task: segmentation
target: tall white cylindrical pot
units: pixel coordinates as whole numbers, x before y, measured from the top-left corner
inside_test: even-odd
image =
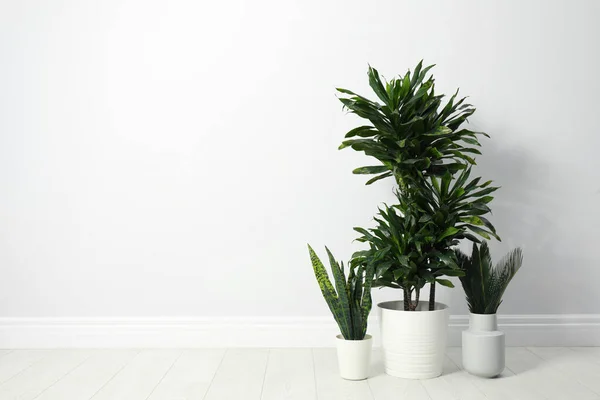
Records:
[[[403,301],[379,302],[381,335],[385,369],[386,373],[393,376],[411,379],[422,379],[433,378],[441,375],[447,340],[448,312],[447,305],[440,303],[435,303],[435,310],[428,312],[428,302],[419,302],[416,311],[404,311]]]
[[[494,377],[502,373],[505,367],[505,334],[497,329],[497,318],[496,314],[476,314],[470,313],[469,329],[462,332],[462,361],[464,369],[471,374],[488,378]]]
[[[367,334],[363,340],[345,340],[342,335],[336,335],[336,344],[340,376],[345,379],[350,380],[362,380],[368,378],[372,348],[372,336]]]

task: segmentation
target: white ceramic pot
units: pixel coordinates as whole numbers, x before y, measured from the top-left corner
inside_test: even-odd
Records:
[[[370,364],[370,360],[372,348],[372,336],[367,334],[363,340],[345,340],[342,335],[336,335],[336,342],[339,370],[341,377],[348,380],[362,380],[368,378]]]
[[[435,311],[428,311],[428,302],[419,302],[416,311],[404,311],[403,301],[391,301],[377,304],[380,310],[380,321],[382,344],[384,359],[384,365],[386,373],[393,376],[411,379],[422,379],[433,378],[441,375],[447,340],[448,313],[447,306],[441,303],[435,303]]]
[[[471,374],[488,378],[494,377],[502,373],[505,367],[505,336],[503,332],[497,330],[497,318],[496,314],[475,314],[471,313],[470,318],[469,329],[462,332],[462,361],[464,369]]]

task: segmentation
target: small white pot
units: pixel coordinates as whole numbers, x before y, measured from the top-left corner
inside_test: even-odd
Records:
[[[462,360],[464,369],[468,372],[474,375],[487,378],[494,377],[502,373],[505,367],[505,336],[503,332],[497,330],[497,318],[496,314],[475,314],[471,313],[470,318],[469,329],[462,332]]]
[[[368,378],[370,364],[370,360],[372,348],[372,336],[367,334],[363,340],[345,340],[342,335],[336,335],[336,342],[339,370],[340,374],[343,379],[352,380],[362,380]]]
[[[424,379],[433,378],[441,375],[447,340],[448,310],[446,305],[441,303],[435,303],[435,311],[428,311],[428,302],[419,302],[416,311],[404,311],[403,301],[391,301],[377,304],[380,310],[380,321],[384,363],[386,373],[393,376],[411,379]]]

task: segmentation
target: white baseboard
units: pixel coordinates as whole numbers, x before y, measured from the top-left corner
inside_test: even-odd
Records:
[[[0,348],[79,348],[83,347],[104,348],[132,347],[137,348],[170,347],[329,347],[334,345],[334,336],[339,333],[333,320],[328,317],[186,318],[139,318],[0,318]],[[600,315],[500,315],[499,320],[500,329],[506,332],[506,341],[508,346],[600,346]],[[461,332],[468,327],[468,315],[455,315],[450,317],[449,346],[460,346]],[[377,346],[379,337],[377,319],[373,318],[370,322],[369,332],[373,334]]]
[[[600,346],[600,314],[564,314],[560,315],[498,315],[499,329],[506,333],[506,346]],[[461,331],[468,329],[468,315],[450,316],[449,345],[460,346],[461,340]]]

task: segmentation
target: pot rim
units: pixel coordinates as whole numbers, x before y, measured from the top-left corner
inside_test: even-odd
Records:
[[[371,341],[372,339],[372,335],[368,334],[366,334],[364,339],[360,340],[357,340],[345,339],[342,334],[338,334],[337,336],[336,334],[336,339],[347,342],[355,342],[359,343],[360,342],[364,342]]]
[[[383,310],[395,312],[420,313],[426,313],[445,312],[449,307],[444,303],[439,302],[435,302],[435,308],[433,311],[425,310],[405,311],[403,308],[403,300],[396,300],[392,301],[381,302],[376,305],[383,311]],[[428,301],[419,301],[419,305],[424,304],[428,304]],[[402,308],[398,308],[397,304],[402,306]]]

